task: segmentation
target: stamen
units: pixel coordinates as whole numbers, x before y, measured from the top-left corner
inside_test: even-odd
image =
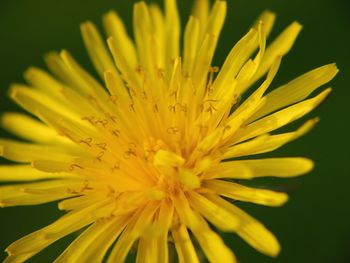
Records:
[[[129,148],[126,152],[125,150],[123,157],[126,159],[130,159],[132,156],[136,156],[136,151],[133,149]]]
[[[106,151],[106,148],[107,144],[105,143],[96,143],[95,145],[97,146],[104,151]]]
[[[96,117],[92,116],[85,116],[87,117],[82,117],[82,120],[85,120],[89,122],[90,124],[94,125],[94,120],[95,122]]]
[[[158,104],[156,102],[153,106],[153,112],[157,113],[159,110]]]
[[[111,134],[115,136],[116,137],[120,137],[120,131],[117,129],[115,129],[111,131]]]
[[[110,170],[112,173],[113,173],[118,170],[120,170],[120,163],[118,160]]]
[[[102,151],[96,156],[96,158],[100,163],[102,161],[102,157],[103,157],[105,153],[106,152]]]
[[[79,143],[84,144],[85,144],[90,147],[91,147],[91,144],[93,140],[90,136],[89,138],[83,139],[85,140],[80,140]]]
[[[214,111],[217,111],[217,109],[218,108],[214,107],[213,103],[216,103],[220,100],[208,99],[204,101],[203,102],[200,106],[200,111],[210,112],[210,114],[213,114]]]
[[[98,120],[97,120],[93,123],[97,124],[101,124],[105,129],[108,124],[110,122],[106,119],[100,119]]]
[[[117,123],[118,118],[115,116],[109,113],[107,113],[105,114],[107,122],[109,120],[110,120],[114,123]]]
[[[83,169],[85,168],[80,165],[76,164],[71,164],[69,168],[69,172],[70,170],[71,172],[75,170],[75,168]]]

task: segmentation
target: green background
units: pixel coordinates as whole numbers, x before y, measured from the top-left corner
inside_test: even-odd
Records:
[[[233,0],[228,0],[228,15],[215,59],[216,65],[220,65],[227,53],[236,41],[244,34],[260,12],[268,8],[278,14],[272,37],[294,20],[299,21],[305,26],[292,51],[283,59],[283,63],[273,87],[291,79],[315,67],[336,61],[341,71],[331,84],[334,89],[328,100],[309,116],[321,116],[321,121],[313,131],[302,138],[286,146],[269,156],[306,156],[315,160],[316,167],[310,174],[299,178],[283,180],[272,179],[255,181],[256,185],[280,189],[290,192],[291,200],[283,208],[272,208],[243,204],[239,205],[267,225],[276,234],[282,245],[282,251],[278,258],[272,259],[255,251],[234,235],[224,235],[225,240],[234,250],[240,262],[247,263],[258,262],[314,262],[345,263],[350,262],[350,207],[349,203],[350,167],[349,119],[350,75],[349,69],[350,51],[350,4],[348,0]],[[68,49],[84,65],[91,69],[79,32],[79,23],[89,19],[101,26],[100,16],[111,8],[117,10],[131,28],[132,4],[137,1],[105,0],[0,0],[0,112],[17,109],[5,96],[10,82],[22,82],[22,72],[30,65],[43,66],[42,54],[52,50]],[[0,247],[1,251],[14,240],[53,221],[61,214],[54,204],[29,207],[6,208],[0,210]],[[65,240],[57,242],[29,262],[51,262],[74,236],[70,236]],[[184,25],[191,6],[191,1],[179,0]],[[0,252],[0,260],[4,259],[5,253]],[[1,136],[10,136],[3,131]]]

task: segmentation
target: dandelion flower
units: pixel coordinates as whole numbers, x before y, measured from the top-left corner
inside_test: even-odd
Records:
[[[262,158],[257,154],[270,152],[303,135],[313,127],[317,120],[312,118],[295,131],[276,134],[275,130],[304,116],[321,103],[330,92],[329,88],[310,98],[310,94],[333,78],[337,72],[336,65],[330,64],[317,68],[271,91],[266,92],[278,70],[282,56],[289,51],[302,26],[295,21],[265,48],[265,43],[274,22],[274,14],[267,11],[262,14],[253,27],[232,49],[220,69],[212,65],[212,60],[226,13],[226,1],[216,1],[211,8],[208,0],[197,0],[183,34],[183,49],[180,53],[180,21],[175,0],[165,0],[165,12],[158,7],[141,2],[134,5],[134,40],[128,35],[120,18],[114,11],[103,16],[104,27],[108,38],[106,42],[91,22],[82,23],[81,30],[86,49],[101,79],[97,80],[80,66],[68,51],[48,54],[45,58],[50,73],[32,66],[25,73],[26,85],[14,84],[9,93],[11,98],[33,116],[20,113],[5,113],[2,117],[2,126],[23,140],[0,139],[2,157],[17,163],[0,167],[0,181],[17,183],[0,186],[0,205],[4,207],[20,205],[35,205],[59,200],[58,207],[67,213],[53,223],[14,242],[6,249],[8,256],[5,262],[23,262],[58,240],[72,233],[80,231],[77,237],[58,258],[55,262],[124,262],[132,246],[137,248],[136,262],[169,262],[169,244],[173,242],[179,262],[199,262],[199,247],[210,262],[235,262],[235,255],[225,244],[216,230],[235,233],[261,253],[276,257],[280,250],[280,245],[272,233],[262,224],[240,209],[233,201],[249,202],[269,206],[281,206],[289,199],[286,193],[244,186],[244,180],[268,176],[287,178],[307,173],[313,166],[312,161],[302,157]],[[245,92],[261,79],[256,89],[249,93]],[[243,94],[249,94],[245,100],[240,99]]]

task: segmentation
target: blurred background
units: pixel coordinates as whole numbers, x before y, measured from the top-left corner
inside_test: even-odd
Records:
[[[253,22],[263,10],[269,9],[277,13],[277,20],[270,40],[292,21],[297,20],[305,26],[293,49],[284,59],[277,78],[271,86],[276,87],[309,70],[328,63],[336,62],[341,71],[330,84],[334,89],[327,101],[307,117],[321,116],[321,121],[312,132],[268,156],[305,156],[314,160],[317,167],[309,174],[299,178],[283,180],[272,179],[255,181],[255,185],[290,192],[291,199],[283,208],[273,208],[243,204],[238,204],[262,222],[277,235],[282,245],[282,253],[275,259],[259,254],[234,235],[223,234],[225,241],[235,252],[240,262],[247,263],[258,262],[293,263],[297,262],[340,263],[350,263],[350,190],[350,142],[349,138],[350,124],[349,109],[350,85],[350,2],[346,0],[292,0],[228,0],[228,14],[215,59],[215,65],[220,65],[232,46],[248,29]],[[15,0],[0,0],[0,111],[19,110],[6,96],[9,85],[14,82],[23,82],[22,73],[29,66],[34,65],[44,67],[42,55],[51,50],[67,49],[87,68],[92,71],[79,31],[79,24],[86,20],[93,20],[101,29],[101,15],[111,9],[117,10],[131,30],[132,20],[132,5],[137,1],[105,0]],[[4,259],[6,255],[3,251],[9,244],[22,236],[42,227],[53,221],[62,214],[57,208],[57,203],[51,203],[46,205],[0,209],[0,261]],[[28,262],[51,262],[67,245],[75,237],[73,235],[57,242]],[[182,16],[182,25],[184,25],[191,8],[192,1],[178,0]],[[1,137],[12,136],[1,130]]]

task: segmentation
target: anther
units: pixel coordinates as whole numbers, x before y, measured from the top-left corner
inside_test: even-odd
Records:
[[[95,145],[99,147],[101,149],[105,151],[106,151],[106,148],[107,144],[105,143],[96,143]]]
[[[116,129],[115,129],[111,131],[112,135],[113,135],[117,137],[121,136],[120,135],[120,131]]]
[[[145,100],[149,99],[148,98],[147,94],[145,90],[143,90],[141,94],[141,98]]]
[[[153,110],[154,112],[158,112],[159,110],[158,105],[155,103],[153,106]]]
[[[85,168],[77,164],[71,164],[69,168],[69,171],[72,171],[76,168],[83,169]]]
[[[97,160],[101,162],[102,161],[102,157],[103,157],[105,152],[103,151],[101,151],[96,157]]]
[[[159,78],[164,79],[165,74],[165,70],[162,68],[157,68],[157,70]]]
[[[93,188],[89,186],[89,182],[87,180],[83,182],[85,183],[84,184],[80,191],[80,193],[81,193],[87,190],[93,190]]]
[[[126,159],[130,159],[132,156],[136,156],[136,151],[133,149],[129,148],[126,152],[125,150],[123,157]]]
[[[110,169],[112,173],[113,172],[114,172],[120,169],[120,162],[118,162],[120,161],[116,162],[112,168]]]
[[[101,119],[96,121],[95,120],[95,124],[100,124],[105,128],[109,122],[107,119]]]
[[[214,73],[218,72],[219,70],[219,68],[217,67],[210,67],[209,70],[209,78],[207,86],[208,92],[210,88],[211,87],[214,80]]]
[[[113,115],[109,115],[108,113],[107,119],[108,117],[112,122],[117,123],[117,117]]]
[[[86,120],[87,121],[91,124],[93,125],[94,123],[95,117],[93,116],[85,116],[87,117],[82,117],[82,120]]]
[[[78,141],[80,142],[78,143],[85,144],[90,147],[91,147],[91,144],[93,140],[92,138],[87,138],[83,140]]]

